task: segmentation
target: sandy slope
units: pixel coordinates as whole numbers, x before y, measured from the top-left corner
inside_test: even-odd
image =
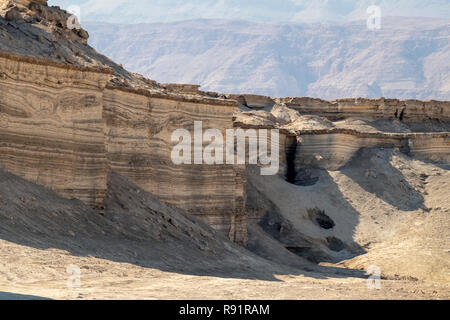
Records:
[[[392,279],[407,279],[450,284],[450,278],[450,173],[446,168],[412,159],[394,149],[362,149],[348,165],[338,171],[317,170],[313,173],[320,179],[315,186],[303,187],[289,184],[280,177],[276,179],[259,176],[250,170],[250,182],[255,187],[275,205],[281,215],[294,226],[307,242],[312,242],[323,256],[328,256],[340,265],[356,269],[365,269],[372,265],[378,266],[385,277]],[[337,224],[333,229],[325,230],[314,224],[307,213],[309,208],[320,208]],[[324,241],[329,237],[335,237],[345,242],[346,248],[338,253],[328,249]]]
[[[263,259],[233,244],[199,221],[161,203],[148,194],[113,173],[110,178],[110,188],[105,210],[100,212],[87,207],[79,201],[62,199],[50,191],[1,171],[0,188],[0,293],[0,298],[22,298],[14,294],[26,295],[30,298],[45,297],[60,299],[186,299],[361,299],[450,298],[449,283],[436,283],[407,278],[382,281],[381,291],[367,289],[367,277],[364,272],[344,268],[340,269],[333,265],[319,267],[300,259],[303,269],[283,266]],[[81,273],[81,288],[71,290],[67,286],[68,274],[66,270],[69,265],[79,266]],[[268,239],[268,249],[273,251],[278,247]]]

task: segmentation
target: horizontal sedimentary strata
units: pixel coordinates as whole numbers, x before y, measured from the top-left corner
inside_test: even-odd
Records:
[[[302,132],[298,137],[298,142],[296,152],[296,165],[297,169],[304,167],[314,167],[335,170],[345,165],[356,153],[360,148],[399,148],[404,152],[425,160],[450,162],[450,133],[417,133],[407,134],[385,133],[368,133],[354,132],[347,130],[335,130],[327,131],[318,131]]]
[[[379,98],[379,99],[354,98],[350,99],[341,99],[333,101],[328,101],[320,99],[304,97],[292,98],[272,98],[263,96],[251,95],[230,95],[229,97],[236,100],[242,105],[255,109],[271,107],[275,104],[282,104],[303,114],[316,115],[326,117],[332,120],[336,120],[353,117],[370,120],[385,119],[398,119],[408,122],[417,122],[429,120],[450,121],[450,102],[446,101],[433,101],[403,100]]]
[[[111,75],[109,70],[92,68],[68,67],[33,58],[4,54],[0,58],[0,167],[8,171],[52,189],[66,197],[80,199],[91,205],[101,205],[105,195],[107,183],[107,174],[111,169],[117,171],[163,200],[201,217],[216,229],[228,235],[233,241],[245,244],[247,235],[244,196],[245,166],[223,165],[173,165],[171,153],[174,144],[171,140],[172,132],[181,128],[193,131],[194,121],[202,121],[204,129],[217,128],[224,132],[233,127],[232,114],[237,105],[235,101],[201,96],[179,94],[175,92],[158,92],[118,86],[107,85]]]
[[[406,123],[397,119],[378,119],[374,121],[357,117],[335,122],[331,121],[324,116],[304,114],[289,107],[285,104],[278,103],[272,106],[261,109],[254,109],[241,105],[233,117],[235,126],[243,129],[266,130],[279,129],[281,139],[290,139],[280,150],[281,163],[280,172],[286,169],[291,172],[298,171],[302,168],[314,167],[335,170],[346,164],[356,153],[360,148],[375,148],[379,147],[394,148],[399,148],[404,152],[416,157],[426,160],[450,163],[450,132],[448,132],[448,122],[438,120]],[[294,159],[296,168],[294,169]]]
[[[102,117],[103,103],[103,89],[109,77],[107,73],[75,68],[61,68],[53,64],[38,63],[33,59],[13,57],[2,55],[0,61],[0,167],[26,179],[48,187],[69,198],[78,198],[90,204],[98,204],[102,202],[106,191],[107,164],[104,143],[104,121]]]
[[[236,242],[245,243],[247,239],[244,186],[247,180],[244,165],[173,165],[171,152],[175,144],[171,140],[171,134],[177,129],[186,129],[193,135],[195,121],[202,121],[204,131],[210,128],[219,129],[225,137],[225,130],[235,127],[259,129],[280,128],[280,141],[272,141],[269,133],[269,146],[276,145],[280,152],[280,173],[311,166],[333,169],[344,165],[362,147],[396,147],[422,158],[438,161],[449,161],[449,133],[434,134],[375,132],[356,130],[352,124],[342,123],[338,125],[328,120],[351,117],[371,120],[384,118],[418,122],[426,120],[449,121],[449,102],[349,99],[328,102],[319,99],[301,98],[274,99],[252,95],[223,95],[199,91],[196,85],[160,85],[153,81],[127,73],[111,62],[97,63],[94,58],[87,66],[61,63],[32,56],[20,56],[13,53],[0,53],[0,167],[53,189],[63,196],[77,198],[93,205],[101,205],[105,194],[108,170],[116,171],[166,202],[199,216]],[[256,113],[247,114],[244,123],[232,116],[239,104]]]
[[[237,102],[233,100],[217,98],[210,97],[202,95],[191,95],[183,94],[167,91],[151,91],[151,90],[135,88],[123,86],[119,86],[108,83],[105,89],[118,90],[134,94],[150,97],[156,98],[173,100],[183,102],[198,103],[202,103],[210,105],[220,105],[233,107],[237,107]]]
[[[13,53],[7,52],[0,52],[0,58],[8,59],[9,60],[28,63],[36,65],[40,65],[59,68],[72,70],[89,72],[96,73],[113,74],[114,70],[112,68],[102,67],[92,67],[66,64],[61,62],[53,61],[47,59],[39,58],[31,56],[18,55]]]
[[[351,117],[356,117],[370,120],[383,119],[399,119],[406,122],[421,121],[433,119],[443,121],[450,121],[450,102],[434,101],[403,100],[391,99],[342,99],[330,102],[318,99],[302,98],[287,98],[285,99],[278,99],[280,103],[284,103],[289,107],[302,113],[315,114],[329,117],[334,120]]]
[[[345,165],[356,153],[360,148],[399,148],[404,152],[421,159],[438,162],[450,163],[450,132],[423,132],[401,133],[374,131],[361,131],[357,129],[333,127],[316,124],[321,129],[310,129],[309,123],[311,120],[307,118],[305,126],[299,126],[309,129],[294,130],[297,126],[283,126],[279,128],[280,138],[279,144],[280,156],[280,174],[284,174],[290,165],[295,161],[295,171],[310,167],[335,170]],[[234,125],[245,130],[251,129],[256,131],[261,130],[270,130],[276,128],[272,122],[267,123],[255,121],[254,125],[246,118],[238,115]],[[269,138],[268,146],[272,144]]]
[[[420,159],[431,160],[429,161],[437,162],[450,163],[450,134],[446,135],[435,135],[431,136],[423,135],[417,135],[413,138],[409,140],[408,145],[410,154]]]
[[[77,25],[68,26],[68,21],[75,22],[73,15],[57,7],[49,7],[44,3],[39,4],[34,1],[20,3],[14,0],[7,0],[4,7],[0,4],[0,50],[4,57],[39,64],[58,66],[65,68],[86,71],[112,73],[110,81],[117,84],[134,88],[145,88],[151,90],[162,90],[161,86],[156,82],[134,73],[129,72],[103,55],[99,53],[87,44],[88,33]]]
[[[241,243],[246,243],[246,229],[244,203],[245,166],[196,164],[186,165],[175,165],[171,159],[172,148],[177,144],[171,141],[172,133],[178,129],[187,129],[194,136],[194,121],[201,121],[204,130],[211,128],[221,130],[225,137],[225,130],[233,127],[232,116],[235,106],[228,101],[216,100],[213,104],[209,104],[210,99],[197,100],[186,97],[182,99],[171,99],[167,96],[156,95],[148,93],[144,95],[139,91],[126,90],[108,87],[104,95],[104,116],[106,123],[106,143],[108,162],[111,169],[126,177],[164,201],[200,217],[217,230],[229,235],[232,240]]]

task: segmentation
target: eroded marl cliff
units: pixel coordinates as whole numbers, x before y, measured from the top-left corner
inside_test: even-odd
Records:
[[[202,217],[207,222],[239,243],[246,243],[246,229],[244,209],[244,190],[245,176],[243,166],[174,166],[170,157],[173,144],[171,140],[172,131],[179,128],[193,130],[194,120],[202,120],[204,129],[217,128],[224,130],[233,127],[232,116],[237,102],[199,94],[186,94],[183,86],[163,86],[125,70],[86,45],[86,34],[75,29],[70,31],[62,22],[70,15],[60,9],[47,7],[44,1],[40,3],[25,1],[2,1],[0,21],[0,150],[0,166],[10,172],[53,189],[65,197],[80,199],[101,209],[106,192],[108,171],[113,170],[128,178],[163,200]]]
[[[399,148],[404,152],[418,158],[433,161],[450,162],[450,102],[382,99],[345,99],[334,101],[306,98],[281,98],[273,99],[268,97],[251,95],[232,95],[239,103],[239,107],[234,117],[235,126],[246,128],[276,128],[280,130],[286,153],[294,152],[297,171],[306,166],[335,170],[343,166],[362,148],[382,147],[387,148]],[[286,169],[282,167],[280,174]]]
[[[86,44],[87,34],[80,29],[70,29],[63,23],[69,15],[63,10],[46,6],[45,1],[10,1],[0,1],[0,167],[17,175],[55,190],[64,197],[77,198],[101,209],[106,192],[108,173],[112,170],[121,174],[160,199],[201,217],[216,229],[229,236],[232,240],[243,244],[247,243],[246,184],[248,176],[245,166],[233,165],[200,165],[178,166],[173,164],[170,155],[174,143],[170,139],[173,131],[182,128],[193,131],[194,121],[203,121],[203,129],[214,128],[224,131],[233,127],[250,128],[277,128],[281,130],[280,149],[281,166],[280,174],[290,182],[301,184],[314,183],[315,177],[309,177],[305,169],[337,169],[346,165],[359,150],[374,147],[397,148],[403,152],[434,161],[449,161],[449,132],[450,102],[351,99],[330,102],[306,98],[290,98],[274,99],[266,97],[246,95],[225,95],[199,91],[198,87],[190,85],[161,84],[129,72],[97,52]],[[328,238],[320,235],[320,244]],[[315,243],[311,236],[306,241]],[[290,248],[296,247],[294,243],[289,243]]]
[[[349,99],[330,102],[316,99],[302,98],[275,99],[251,95],[233,96],[240,103],[235,115],[235,126],[248,129],[275,128],[280,129],[280,170],[277,176],[263,178],[253,166],[247,166],[246,207],[249,238],[248,248],[269,259],[294,265],[299,262],[271,246],[273,240],[290,252],[316,263],[352,261],[347,264],[367,268],[370,264],[379,263],[385,275],[406,274],[421,279],[448,279],[444,271],[450,262],[442,251],[433,249],[441,246],[437,229],[448,222],[447,190],[448,168],[450,161],[450,143],[449,102]],[[418,229],[411,228],[410,221],[423,218],[431,222],[422,229],[422,222],[414,221]],[[402,261],[414,260],[414,267],[405,266]],[[296,105],[287,105],[292,100],[297,100]],[[417,244],[418,239],[426,239],[423,244]],[[437,266],[435,272],[430,272],[433,264]],[[443,231],[444,237],[448,239],[448,231]]]

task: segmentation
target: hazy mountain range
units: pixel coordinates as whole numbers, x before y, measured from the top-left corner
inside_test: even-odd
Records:
[[[143,1],[127,0],[49,0],[50,5],[58,5],[66,9],[74,6],[82,21],[99,21],[113,23],[143,23],[168,22],[197,19],[238,19],[259,22],[303,23],[307,22],[340,23],[356,20],[365,20],[367,16],[367,8],[372,5],[380,6],[383,17],[392,16],[450,18],[450,4],[448,0],[315,0],[147,0]]]
[[[257,23],[237,20],[197,20],[163,23],[124,25],[101,23],[82,23],[91,35],[90,42],[97,50],[122,64],[128,69],[145,75],[160,82],[169,82],[201,84],[203,89],[228,93],[251,93],[275,96],[309,96],[330,99],[346,97],[386,97],[406,99],[427,99],[450,100],[450,19],[400,18],[383,18],[381,30],[368,30],[365,21],[353,22],[338,25]]]

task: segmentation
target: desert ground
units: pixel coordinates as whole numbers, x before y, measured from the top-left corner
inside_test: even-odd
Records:
[[[446,299],[450,299],[449,262],[449,172],[444,168],[411,158],[389,149],[360,155],[360,163],[352,163],[353,181],[346,168],[333,172],[323,171],[316,173],[323,176],[318,184],[308,187],[300,187],[288,184],[281,178],[264,181],[264,177],[249,172],[250,183],[271,198],[287,200],[278,204],[282,216],[288,217],[293,208],[306,201],[321,202],[334,198],[335,214],[331,215],[336,222],[338,234],[345,240],[345,234],[364,249],[365,253],[347,257],[338,262],[322,262],[315,264],[287,251],[283,253],[279,243],[258,231],[259,225],[250,223],[249,251],[233,243],[196,218],[164,204],[118,175],[111,173],[108,195],[104,210],[93,209],[76,200],[67,200],[44,188],[1,171],[0,188],[1,221],[0,228],[0,298],[93,299]],[[385,184],[382,179],[379,186],[371,182],[372,190],[363,190],[364,183],[355,183],[356,178],[366,177],[364,168],[359,168],[363,176],[358,176],[358,168],[368,161],[376,161],[379,170],[389,163],[418,193]],[[351,203],[358,213],[358,222],[344,224],[348,216],[339,220],[340,205]],[[380,290],[369,287],[367,269],[371,264],[381,268]],[[79,288],[68,268],[75,265],[80,271]],[[377,186],[387,190],[394,199],[403,199],[403,203],[390,201],[387,194],[377,194]],[[335,183],[344,200],[338,199],[330,187],[331,180]],[[391,174],[391,181],[395,184],[395,175]],[[377,166],[372,164],[371,168],[376,172]]]
[[[399,299],[450,299],[450,286],[446,285],[401,279],[381,281],[381,290],[368,290],[366,279],[355,277],[307,273],[303,274],[281,275],[274,274],[272,279],[252,279],[203,276],[166,272],[156,269],[141,267],[127,263],[119,263],[93,257],[75,257],[65,252],[54,250],[37,250],[16,245],[2,241],[2,259],[5,259],[5,250],[17,250],[16,267],[9,273],[1,276],[0,289],[3,292],[1,298],[7,293],[19,294],[52,299],[202,299],[237,300],[258,299],[268,300],[277,299]],[[66,268],[69,264],[80,265],[82,270],[81,289],[68,289]],[[18,273],[27,275],[18,277]],[[51,264],[46,262],[51,259]]]

